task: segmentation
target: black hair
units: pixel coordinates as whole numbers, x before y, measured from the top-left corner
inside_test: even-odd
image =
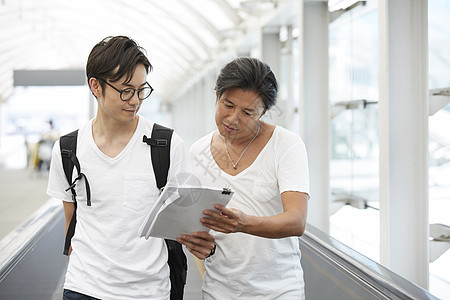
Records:
[[[145,49],[139,46],[135,41],[128,37],[124,36],[110,36],[105,38],[94,46],[89,55],[86,67],[86,74],[88,82],[90,78],[94,77],[100,80],[100,83],[103,89],[105,84],[103,81],[108,79],[113,82],[117,81],[124,76],[126,76],[126,82],[129,82],[132,78],[137,65],[143,64],[148,74],[153,68],[145,54]]]
[[[255,92],[261,97],[266,109],[270,109],[275,104],[277,99],[278,85],[276,78],[269,65],[255,58],[245,57],[237,58],[225,65],[221,70],[216,82],[216,91],[219,99],[225,91],[231,88],[239,88],[245,91],[249,90]]]

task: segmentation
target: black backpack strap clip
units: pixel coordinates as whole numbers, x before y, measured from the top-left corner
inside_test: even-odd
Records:
[[[145,134],[143,137],[143,142],[148,144],[149,146],[154,147],[164,147],[168,146],[169,143],[168,142],[166,139],[158,139],[148,138]],[[156,123],[155,125],[157,125]]]
[[[87,201],[87,205],[91,207],[91,203],[90,186],[88,180],[85,174],[81,172],[81,167],[79,162],[75,154],[76,148],[76,135],[75,137],[75,149],[69,149],[65,148],[65,143],[63,139],[60,140],[61,146],[61,153],[63,161],[63,165],[68,183],[69,183],[69,187],[65,191],[71,190],[72,194],[72,199],[76,202],[76,192],[75,187],[77,181],[83,178],[85,181],[86,193]],[[72,171],[75,166],[78,175],[72,182]],[[68,172],[66,172],[66,164],[68,169]],[[74,146],[71,143],[70,147]]]

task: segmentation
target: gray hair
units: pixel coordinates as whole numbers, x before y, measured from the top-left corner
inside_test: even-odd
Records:
[[[278,88],[278,84],[275,76],[270,67],[270,66],[255,58],[244,57],[240,58],[237,58],[225,65],[221,70],[216,82],[216,87],[215,89],[218,94],[219,99],[225,91],[231,88],[239,88],[245,91],[252,91],[256,93],[261,97],[265,107],[265,109],[269,109],[276,104]]]

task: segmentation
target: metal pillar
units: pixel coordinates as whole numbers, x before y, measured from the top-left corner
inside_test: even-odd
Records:
[[[427,289],[429,275],[428,254],[428,124],[427,17],[427,1],[403,0],[379,0],[380,66],[380,98],[379,102],[380,158],[380,186],[381,262],[400,275]]]
[[[303,83],[304,130],[305,142],[309,157],[310,187],[311,198],[309,203],[308,216],[308,222],[329,234],[329,200],[330,196],[329,187],[329,134],[330,128],[328,89],[328,9],[327,2],[308,2],[304,2],[302,29],[299,34],[303,37],[303,67],[301,79]]]

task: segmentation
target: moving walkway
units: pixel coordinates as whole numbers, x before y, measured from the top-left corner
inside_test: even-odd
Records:
[[[345,300],[354,299],[438,299],[427,291],[401,277],[377,263],[337,241],[309,224],[305,233],[299,240],[302,253],[302,263],[304,271],[306,299],[318,300],[323,299]],[[60,201],[51,199],[30,218],[0,242],[0,299],[20,299],[51,300],[62,299],[62,286],[67,265],[67,258],[62,253],[64,234],[64,214]],[[191,261],[187,284],[185,291],[185,299],[199,299],[201,284],[201,276],[193,266]],[[190,281],[189,277],[197,277]]]

